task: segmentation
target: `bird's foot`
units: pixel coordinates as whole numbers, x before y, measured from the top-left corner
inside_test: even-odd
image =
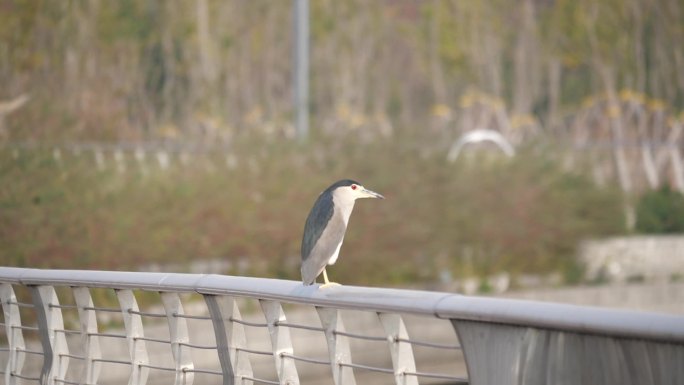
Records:
[[[341,286],[341,284],[334,282],[328,282],[324,284],[322,284],[319,288],[321,289],[328,288],[332,287]]]

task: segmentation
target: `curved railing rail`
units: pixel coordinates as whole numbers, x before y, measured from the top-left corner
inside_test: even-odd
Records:
[[[321,376],[336,384],[381,383],[412,384],[424,383],[517,384],[635,384],[684,383],[684,317],[679,316],[515,300],[472,297],[448,293],[346,286],[322,289],[293,281],[216,275],[0,268],[0,297],[4,314],[5,346],[0,349],[6,383],[78,384],[112,383],[116,373],[128,384],[162,383],[285,384],[316,383]],[[102,289],[116,298],[117,308],[91,294]],[[359,311],[372,315],[379,327],[378,331],[360,321]],[[307,311],[318,316],[318,322],[298,320]],[[150,300],[144,292],[158,292],[160,301]],[[185,298],[184,293],[201,295],[201,301]],[[142,311],[137,302],[141,296],[146,300]],[[250,307],[245,300],[259,304]],[[105,323],[114,326],[104,331]]]

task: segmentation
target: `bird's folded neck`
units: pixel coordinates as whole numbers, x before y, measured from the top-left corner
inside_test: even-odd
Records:
[[[341,214],[344,221],[345,225],[347,225],[351,214],[354,207],[355,199],[341,194],[337,194],[333,193],[333,199],[335,210],[339,210],[340,215]]]

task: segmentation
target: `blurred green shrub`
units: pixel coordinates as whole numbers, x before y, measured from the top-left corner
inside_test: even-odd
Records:
[[[637,232],[644,233],[680,233],[684,232],[684,194],[673,190],[669,186],[665,185],[659,189],[654,191],[650,191],[641,196],[638,202],[636,210],[636,222],[635,227]]]
[[[616,187],[597,187],[585,174],[562,170],[552,150],[522,149],[512,160],[487,152],[469,151],[455,163],[448,163],[442,151],[426,152],[420,145],[396,141],[362,144],[340,140],[303,145],[284,142],[262,143],[243,139],[231,151],[233,168],[228,167],[225,153],[217,151],[189,155],[186,161],[171,153],[170,168],[161,169],[154,154],[147,157],[143,168],[131,152],[125,155],[125,173],[118,170],[112,153],[104,153],[104,167],[98,167],[92,154],[64,152],[58,161],[50,150],[0,151],[0,265],[54,268],[132,269],[153,264],[162,270],[187,266],[194,260],[221,259],[233,262],[224,273],[299,279],[299,249],[304,221],[318,193],[337,179],[352,177],[388,197],[384,201],[358,201],[338,263],[327,271],[333,279],[349,284],[400,285],[410,282],[435,282],[442,271],[449,271],[454,278],[483,276],[502,271],[517,274],[560,272],[570,280],[577,280],[576,245],[584,238],[623,233],[622,196]]]

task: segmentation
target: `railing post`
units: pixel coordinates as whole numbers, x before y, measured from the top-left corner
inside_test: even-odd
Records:
[[[69,362],[69,353],[64,331],[64,325],[61,311],[56,293],[52,286],[32,286],[30,287],[37,318],[38,330],[43,350],[43,354],[44,360],[41,375],[41,385],[52,385],[65,379],[66,374]]]
[[[341,336],[336,332],[345,332],[345,328],[342,320],[340,310],[332,308],[316,307],[325,335],[328,347],[329,358],[334,382],[335,385],[356,385],[353,368],[346,366],[341,364],[351,364],[351,353],[347,336]]]
[[[99,338],[96,334],[98,333],[97,319],[89,289],[85,287],[73,287],[72,289],[78,312],[80,321],[81,341],[83,350],[84,362],[82,379],[87,384],[96,384],[100,373],[100,364],[97,360],[102,358],[100,347]]]
[[[378,316],[383,326],[388,339],[394,371],[395,379],[397,385],[418,385],[418,381],[416,376],[409,376],[404,373],[408,372],[416,373],[416,369],[414,357],[411,344],[407,341],[409,336],[402,318],[399,314],[383,313],[378,313]]]
[[[281,385],[299,385],[299,379],[296,367],[293,358],[286,356],[294,354],[289,328],[279,326],[279,323],[286,322],[286,317],[280,303],[275,301],[267,300],[259,300],[261,306],[267,322],[272,344],[274,358],[276,365],[276,369],[279,379]]]
[[[232,320],[241,320],[241,314],[234,298],[226,296],[204,295],[205,301],[212,320],[219,359],[221,365],[223,376],[223,385],[243,384],[252,385],[252,380],[243,380],[243,377],[253,377],[253,373],[248,354],[238,349],[245,348],[247,344],[244,326]]]
[[[11,284],[3,283],[0,286],[0,298],[2,305],[4,315],[6,334],[8,341],[8,359],[5,371],[5,384],[10,385],[15,385],[19,383],[18,378],[12,374],[21,374],[25,358],[25,344],[22,331],[19,327],[21,326],[21,318],[19,308],[15,294]]]
[[[176,370],[175,385],[191,385],[194,380],[194,373],[185,371],[188,369],[194,369],[194,367],[188,346],[185,346],[181,343],[189,343],[189,337],[186,318],[178,317],[184,315],[184,310],[179,295],[173,292],[161,292],[160,294],[164,306],[168,321],[172,353],[175,363]]]
[[[139,311],[138,305],[132,290],[116,290],[116,292],[120,305],[124,322],[127,340],[129,347],[129,355],[131,362],[131,372],[129,380],[129,385],[145,385],[149,372],[149,368],[142,365],[149,365],[148,353],[146,347],[145,341],[139,338],[144,337],[144,332],[141,315],[134,313]]]

